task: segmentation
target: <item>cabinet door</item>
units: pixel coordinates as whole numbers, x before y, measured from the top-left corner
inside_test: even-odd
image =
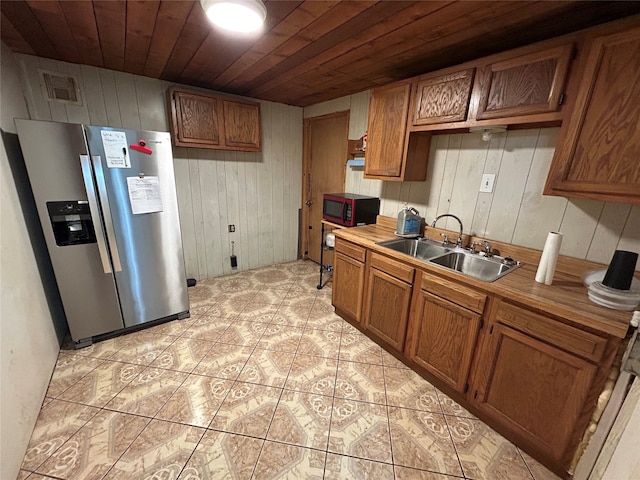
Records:
[[[404,282],[378,269],[370,268],[367,287],[367,293],[365,299],[364,326],[397,350],[402,351],[406,332],[409,313],[412,285]]]
[[[209,148],[221,146],[220,127],[220,106],[217,98],[178,91],[173,91],[172,96],[172,101],[174,136],[176,146],[195,146]]]
[[[485,378],[485,384],[477,388],[477,401],[480,408],[501,422],[520,432],[553,458],[561,460],[581,412],[597,368],[589,362],[499,323],[493,325],[486,339],[488,347],[484,352],[481,378]]]
[[[402,167],[405,138],[411,86],[410,82],[402,82],[390,86],[373,89],[371,92],[369,112],[367,146],[365,156],[365,177],[394,177],[399,179],[404,171]]]
[[[259,151],[261,134],[260,129],[260,115],[259,104],[251,104],[233,101],[223,100],[224,124],[224,144],[228,147],[234,147],[246,151]]]
[[[408,357],[461,393],[464,391],[467,380],[480,323],[481,315],[475,313],[448,301],[430,294],[424,291],[420,291],[419,307],[414,318],[416,334],[408,353]]]
[[[640,51],[640,27],[595,40],[589,52],[585,69],[571,116],[562,127],[544,193],[633,203],[640,203],[640,162],[637,157],[640,150]]]
[[[413,116],[413,125],[421,125],[461,121],[466,120],[473,78],[474,69],[468,69],[456,73],[441,75],[420,77],[417,85],[415,110]]]
[[[511,117],[558,111],[560,98],[564,87],[572,52],[572,45],[560,47],[522,56],[485,66],[479,72],[479,99],[477,119],[487,119]]]
[[[332,303],[336,309],[350,317],[353,320],[360,322],[362,317],[362,302],[364,291],[365,269],[365,264],[345,255],[340,252],[336,251],[334,258],[334,265],[332,295]]]

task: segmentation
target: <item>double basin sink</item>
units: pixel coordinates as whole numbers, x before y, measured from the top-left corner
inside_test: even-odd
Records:
[[[522,264],[507,257],[505,258],[498,256],[486,256],[454,246],[444,246],[440,243],[426,238],[414,239],[401,238],[376,243],[378,245],[415,258],[425,262],[446,268],[485,282],[492,282],[519,267]]]

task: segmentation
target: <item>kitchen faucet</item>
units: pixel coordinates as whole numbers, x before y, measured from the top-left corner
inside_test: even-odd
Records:
[[[437,221],[442,218],[445,217],[451,217],[455,219],[459,224],[460,228],[458,237],[456,242],[456,246],[461,247],[462,245],[463,226],[461,220],[456,216],[452,214],[444,214],[437,216],[435,220],[432,222],[431,227],[435,227]]]

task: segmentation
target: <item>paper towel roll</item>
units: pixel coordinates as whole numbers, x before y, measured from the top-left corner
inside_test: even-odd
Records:
[[[547,285],[551,285],[555,271],[558,257],[562,240],[562,233],[556,232],[549,232],[543,250],[535,279],[539,283],[543,283]]]
[[[333,248],[335,245],[335,235],[332,233],[328,233],[326,236],[326,238],[325,243],[327,247],[329,247]]]

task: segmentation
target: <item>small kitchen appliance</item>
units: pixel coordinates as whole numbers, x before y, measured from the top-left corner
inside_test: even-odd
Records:
[[[323,195],[323,219],[337,224],[349,227],[375,223],[377,215],[379,214],[380,202],[380,198],[348,193],[332,193]]]
[[[419,213],[415,208],[406,206],[399,212],[397,220],[397,227],[394,233],[398,236],[408,238],[412,238],[417,237],[420,233],[420,228],[422,219],[419,215]]]

